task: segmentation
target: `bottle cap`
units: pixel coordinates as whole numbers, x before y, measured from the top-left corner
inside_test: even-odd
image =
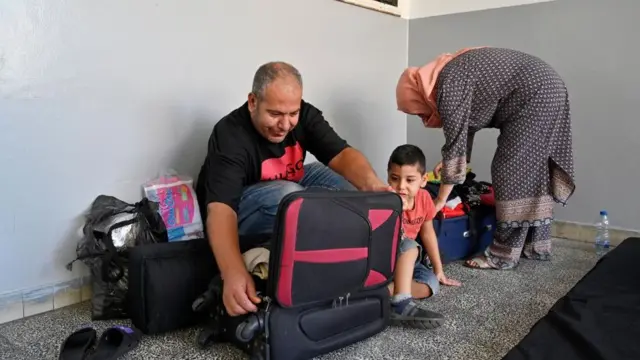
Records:
[[[608,216],[608,212],[605,210],[601,210],[600,213],[601,216]]]

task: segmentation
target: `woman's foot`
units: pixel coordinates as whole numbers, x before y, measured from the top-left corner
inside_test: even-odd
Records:
[[[473,258],[466,261],[465,262],[465,266],[470,268],[477,269],[493,269],[493,268],[489,263],[487,259],[484,255],[478,255],[480,256],[473,257]]]

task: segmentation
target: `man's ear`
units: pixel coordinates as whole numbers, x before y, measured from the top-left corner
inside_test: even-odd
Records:
[[[254,93],[250,92],[248,95],[248,103],[249,111],[253,113],[256,110],[257,106],[257,100],[258,100]]]

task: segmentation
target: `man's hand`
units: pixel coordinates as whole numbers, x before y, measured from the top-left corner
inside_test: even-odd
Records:
[[[349,146],[343,150],[328,163],[329,168],[330,168],[343,177],[361,191],[389,191],[389,186],[379,179],[368,161],[361,152]]]
[[[227,311],[230,316],[236,316],[258,311],[256,305],[261,302],[256,293],[254,281],[246,269],[243,267],[223,275],[223,302]]]
[[[367,187],[367,191],[385,192],[386,191],[394,192],[393,188],[390,186],[380,181],[379,183],[375,183]]]
[[[439,283],[448,286],[457,286],[455,287],[461,286],[461,282],[453,279],[447,278],[444,272],[439,272],[441,273],[436,274]]]
[[[260,299],[256,295],[255,285],[245,266],[240,252],[237,229],[237,216],[234,210],[226,204],[214,202],[207,205],[207,217],[206,226],[210,244],[213,250],[216,261],[221,271],[223,282],[223,302],[229,315],[235,316],[257,311],[256,304],[260,303]]]

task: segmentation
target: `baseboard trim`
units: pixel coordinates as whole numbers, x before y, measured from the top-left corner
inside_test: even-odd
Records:
[[[597,228],[596,225],[565,221],[555,220],[552,227],[552,237],[577,241],[587,243],[594,243],[597,232]],[[616,246],[629,237],[640,237],[640,230],[636,230],[615,228],[610,228],[609,231],[611,245]]]
[[[86,301],[91,299],[92,293],[90,276],[86,276],[54,284],[45,285],[35,288],[0,293],[0,324],[39,314]]]

